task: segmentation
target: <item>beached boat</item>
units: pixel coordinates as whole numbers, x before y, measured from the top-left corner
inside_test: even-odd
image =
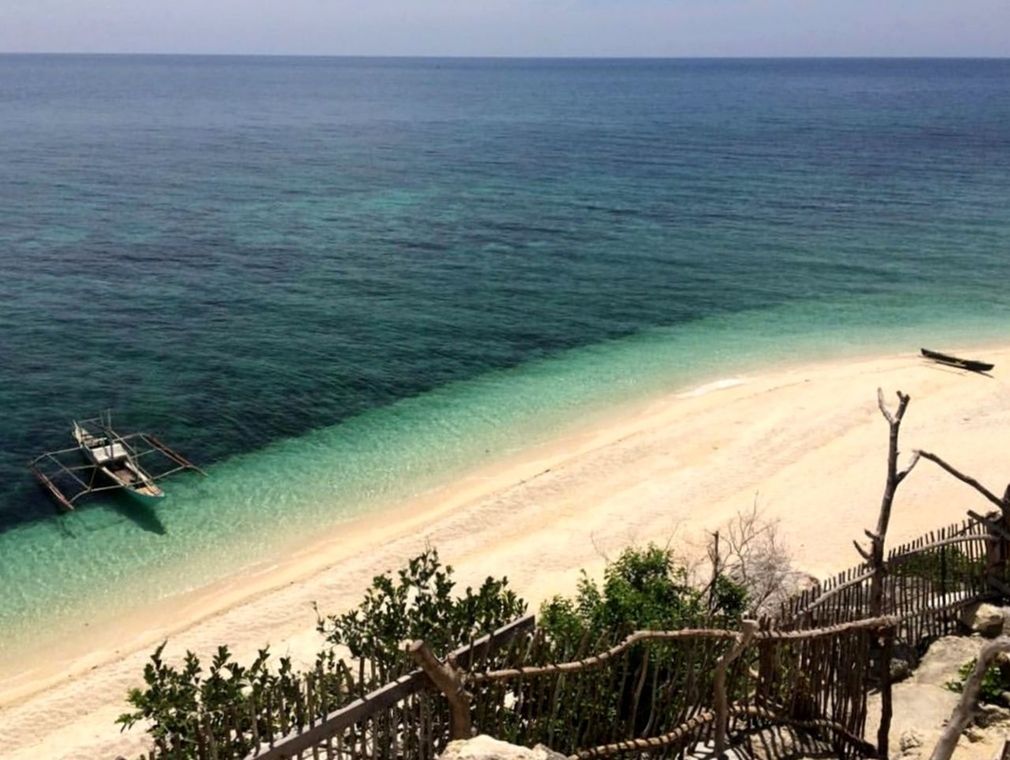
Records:
[[[976,360],[964,359],[925,348],[921,348],[921,352],[924,357],[950,366],[977,372],[986,372],[994,369],[994,364]]]
[[[90,494],[119,489],[145,500],[163,499],[164,491],[155,483],[160,479],[184,470],[193,470],[205,474],[201,469],[149,433],[121,435],[112,428],[111,416],[107,413],[97,418],[72,422],[72,435],[77,447],[44,453],[30,463],[29,468],[40,483],[62,507],[73,510],[78,499]],[[66,459],[74,456],[78,457],[77,464]],[[88,464],[79,464],[82,453]]]

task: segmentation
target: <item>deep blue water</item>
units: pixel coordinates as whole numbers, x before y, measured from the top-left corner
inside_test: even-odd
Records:
[[[547,410],[577,412],[619,386],[627,394],[719,370],[733,358],[768,351],[779,357],[906,337],[999,335],[1008,324],[1010,256],[1010,60],[735,60],[629,61],[0,56],[0,586],[0,627],[18,624],[74,592],[59,586],[60,562],[80,569],[94,594],[143,563],[180,563],[225,535],[257,530],[257,519],[293,493],[276,484],[269,451],[280,444],[286,464],[310,451],[327,451],[306,474],[345,504],[330,513],[317,490],[291,496],[290,513],[337,521],[391,483],[457,467],[474,451],[507,445],[501,429],[532,418],[554,425]],[[140,516],[123,500],[100,501],[62,517],[26,474],[25,461],[47,448],[67,446],[67,420],[112,408],[124,428],[153,429],[213,471],[205,486],[183,479],[163,505]],[[248,494],[242,484],[253,469],[272,485]],[[120,540],[130,557],[109,559]]]

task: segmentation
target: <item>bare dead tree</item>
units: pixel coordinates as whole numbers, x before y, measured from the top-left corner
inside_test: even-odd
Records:
[[[875,573],[871,585],[871,616],[880,616],[883,612],[883,577],[886,571],[884,556],[885,541],[897,488],[913,469],[920,458],[920,452],[915,452],[909,464],[902,470],[898,469],[900,427],[911,398],[900,391],[896,393],[898,400],[897,409],[892,413],[887,407],[882,389],[878,388],[878,406],[889,426],[889,444],[887,462],[887,475],[876,530],[864,532],[870,540],[869,549],[864,549],[858,542],[854,542],[856,549],[866,562],[870,564]]]
[[[793,568],[791,556],[779,532],[780,524],[777,519],[767,519],[761,514],[756,498],[749,510],[739,512],[724,528],[713,534],[708,545],[708,554],[713,570],[713,582],[719,573],[743,587],[748,593],[748,615],[759,616],[773,609],[795,590],[803,576]]]
[[[887,406],[882,389],[878,388],[878,407],[889,426],[889,441],[887,461],[887,473],[876,530],[864,532],[870,541],[869,549],[865,549],[854,541],[857,551],[872,568],[870,595],[870,617],[877,617],[883,615],[884,599],[884,580],[887,570],[884,551],[887,532],[897,488],[919,461],[920,455],[917,451],[904,469],[898,470],[900,428],[910,401],[910,396],[899,391],[895,392],[899,403],[893,413]],[[878,731],[878,751],[881,757],[888,757],[888,738],[893,709],[891,697],[890,672],[891,647],[885,641],[879,662],[881,685],[881,719]]]

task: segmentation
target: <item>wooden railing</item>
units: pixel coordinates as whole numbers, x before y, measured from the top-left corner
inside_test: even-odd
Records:
[[[741,631],[718,629],[636,632],[616,644],[593,653],[585,640],[569,652],[574,658],[559,661],[559,648],[534,627],[530,616],[456,651],[446,660],[462,673],[473,730],[527,746],[542,742],[576,760],[658,752],[667,757],[685,757],[700,744],[710,744],[717,752],[731,746],[735,735],[768,726],[790,726],[810,732],[839,757],[874,757],[878,748],[864,739],[868,693],[875,676],[874,654],[882,640],[892,641],[897,621],[887,617],[809,631],[760,630],[750,622]],[[450,738],[448,707],[458,693],[439,693],[424,672],[419,669],[252,754],[246,760],[291,760],[312,757],[333,760],[392,760],[436,757]]]
[[[319,757],[322,751],[327,758],[349,756],[365,758],[390,757],[390,746],[380,748],[378,744],[385,729],[392,744],[408,745],[413,738],[420,744],[426,744],[428,749],[417,753],[417,757],[428,757],[445,740],[434,731],[447,725],[445,720],[438,720],[435,713],[445,711],[440,703],[436,706],[430,703],[431,682],[423,670],[417,669],[316,721],[310,720],[309,725],[276,740],[268,739],[266,748],[252,752],[247,760],[285,760],[302,757],[308,751],[310,757]],[[454,652],[448,657],[463,669],[480,660],[487,658],[522,635],[531,633],[535,626],[535,617],[530,615],[501,628]],[[389,726],[367,724],[382,723],[384,713]]]
[[[892,641],[896,624],[893,618],[881,618],[810,631],[759,630],[756,624],[746,622],[742,630],[706,629],[636,632],[610,649],[563,662],[538,662],[553,655],[548,642],[534,636],[518,662],[502,669],[467,675],[466,684],[473,693],[475,729],[525,746],[541,742],[577,760],[661,751],[665,757],[686,757],[700,744],[708,744],[718,754],[733,743],[733,736],[756,728],[787,725],[814,731],[841,757],[875,756],[877,747],[863,739],[866,717],[866,698],[876,675],[875,652],[881,641]]]

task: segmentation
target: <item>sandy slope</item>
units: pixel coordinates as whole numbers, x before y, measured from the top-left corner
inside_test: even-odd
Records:
[[[305,657],[318,645],[311,602],[328,611],[352,605],[374,573],[392,567],[430,542],[456,567],[463,581],[475,581],[488,573],[505,574],[532,601],[573,585],[579,568],[599,569],[604,555],[632,542],[672,540],[685,547],[756,501],[767,515],[782,517],[784,533],[799,567],[818,576],[855,563],[851,540],[875,522],[884,471],[887,429],[876,408],[876,388],[907,391],[913,398],[903,436],[906,447],[934,449],[1000,490],[1010,474],[1010,454],[1005,445],[1010,424],[1010,387],[997,370],[1010,364],[1010,347],[977,351],[999,364],[993,378],[928,365],[912,354],[776,370],[651,401],[553,443],[484,469],[451,486],[419,497],[393,514],[358,522],[280,562],[175,601],[143,617],[95,633],[85,658],[73,650],[41,653],[40,659],[0,675],[0,743],[5,758],[109,758],[142,748],[143,735],[120,735],[113,723],[127,688],[136,683],[151,645],[171,632],[170,655],[192,648],[203,653],[225,641],[243,658],[268,641],[276,652]],[[985,507],[974,494],[924,461],[902,486],[890,536],[895,542],[960,518],[968,506]]]

